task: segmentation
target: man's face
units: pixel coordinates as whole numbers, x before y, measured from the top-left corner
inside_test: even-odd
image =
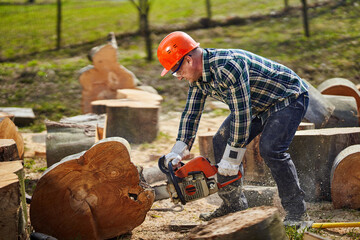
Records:
[[[194,62],[191,55],[186,55],[170,70],[172,71],[172,75],[179,79],[180,80],[185,79],[187,80],[191,83],[198,80],[200,76],[199,77],[196,73],[194,65]]]

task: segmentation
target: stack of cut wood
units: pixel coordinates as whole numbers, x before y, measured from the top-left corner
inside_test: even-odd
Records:
[[[24,148],[24,144],[20,133],[18,133],[15,124],[8,118],[3,118],[0,124],[0,227],[0,238],[14,240],[27,238],[26,226],[27,224],[27,211],[25,195],[24,177],[23,164],[19,156],[23,156]]]
[[[89,58],[93,65],[88,66],[79,71],[81,74],[79,80],[82,87],[82,109],[83,113],[91,113],[91,102],[96,100],[107,99],[116,99],[117,89],[130,88],[135,88],[138,83],[138,81],[134,74],[123,66],[118,63],[117,58],[118,53],[116,40],[114,34],[110,32],[107,44],[101,46],[95,47],[90,51]]]
[[[130,160],[130,145],[124,138],[106,138],[95,144],[87,151],[68,156],[48,169],[40,179],[33,194],[30,210],[30,219],[35,231],[47,234],[60,239],[109,239],[129,232],[142,223],[154,200],[154,192],[140,177],[138,168]]]

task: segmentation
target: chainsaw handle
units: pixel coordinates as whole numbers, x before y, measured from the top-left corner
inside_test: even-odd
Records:
[[[226,182],[222,183],[217,183],[219,189],[224,187],[242,178],[242,174],[240,170],[239,169],[237,177]],[[213,166],[217,167],[215,168],[218,169],[218,165],[217,164]]]

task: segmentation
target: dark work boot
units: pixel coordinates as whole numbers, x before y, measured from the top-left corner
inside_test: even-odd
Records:
[[[204,213],[200,214],[199,218],[204,221],[208,221],[214,218],[220,217],[228,214],[231,213],[247,209],[248,207],[247,201],[245,196],[240,185],[238,186],[234,186],[230,184],[230,185],[227,186],[219,190],[218,194],[219,196],[223,201],[220,207],[213,212]]]

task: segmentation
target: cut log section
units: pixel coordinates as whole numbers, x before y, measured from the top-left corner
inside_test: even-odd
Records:
[[[32,109],[31,108],[27,108],[9,107],[3,107],[5,108],[0,108],[0,112],[4,112],[11,115],[10,119],[14,122],[16,126],[22,127],[24,126],[28,126],[32,123],[33,123],[35,119],[35,115]]]
[[[213,138],[216,133],[217,132],[207,132],[205,133],[199,133],[198,136],[199,147],[200,155],[206,158],[214,165],[215,163],[214,153],[213,146]]]
[[[117,92],[116,99],[125,99],[138,101],[149,102],[156,102],[160,103],[163,101],[163,97],[160,95],[156,94],[141,90],[135,89],[118,89]]]
[[[315,128],[322,128],[325,126],[332,114],[335,109],[335,106],[325,99],[323,95],[315,88],[309,83],[307,82],[309,86],[309,103],[307,111],[304,117],[304,120],[315,124]]]
[[[81,74],[79,80],[82,87],[82,109],[83,113],[87,113],[91,112],[91,102],[96,100],[107,99],[116,99],[116,90],[126,88],[135,88],[138,81],[133,73],[118,63],[117,56],[117,46],[114,34],[110,32],[109,37],[110,37],[109,42],[105,45],[93,48],[88,56],[93,63],[94,64],[80,70]]]
[[[22,161],[13,161],[9,162],[0,162],[0,227],[0,238],[3,239],[15,240],[20,239],[28,239],[26,238],[27,212],[26,201],[25,197],[24,176]]]
[[[305,200],[308,201],[331,201],[330,180],[331,170],[336,156],[343,150],[351,145],[360,144],[360,128],[325,128],[323,129],[308,130],[302,131],[297,131],[288,151],[289,152],[296,167],[302,189],[305,191]]]
[[[8,118],[12,121],[14,121],[14,114],[3,112],[0,111],[0,123],[4,118]]]
[[[35,231],[45,233],[60,239],[109,239],[127,233],[142,223],[154,200],[154,194],[151,188],[144,182],[140,181],[139,173],[136,167],[130,160],[130,144],[123,138],[108,138],[100,141],[87,151],[66,157],[58,163],[49,168],[40,179],[33,194],[30,210],[30,218]]]
[[[318,86],[318,90],[323,94],[326,95],[332,95],[349,96],[354,97],[356,101],[358,110],[360,113],[360,92],[357,88],[355,84],[348,80],[343,78],[333,78],[327,80],[323,82]],[[358,116],[359,117],[359,121],[360,121],[360,117]]]
[[[20,159],[23,159],[24,153],[24,141],[22,135],[18,132],[17,128],[13,122],[8,118],[4,118],[0,123],[0,139],[12,139],[16,142],[18,153]]]
[[[324,127],[326,128],[339,127],[359,127],[359,117],[357,105],[356,101],[354,97],[345,96],[329,95],[324,95],[325,98],[331,103],[335,106],[335,109],[331,116],[329,120]]]
[[[147,103],[138,101],[124,100],[118,99],[120,100],[109,100],[106,104],[106,109],[107,117],[105,129],[105,137],[122,137],[126,139],[131,143],[137,144],[142,143],[148,142],[152,142],[157,136],[159,128],[158,121],[159,116],[160,108],[159,104],[155,102],[147,102]]]
[[[16,142],[12,139],[0,139],[0,162],[7,161],[11,161],[18,160],[19,158],[18,150],[16,144]]]
[[[331,172],[331,193],[332,201],[334,208],[343,208],[360,209],[360,145],[353,145],[341,151],[334,161]]]
[[[257,207],[234,213],[218,218],[216,218],[210,221],[205,225],[201,225],[195,228],[190,232],[189,237],[191,239],[220,239],[233,240],[244,239],[253,240],[257,239],[280,240],[288,239],[281,219],[280,218],[277,208],[273,207]]]

